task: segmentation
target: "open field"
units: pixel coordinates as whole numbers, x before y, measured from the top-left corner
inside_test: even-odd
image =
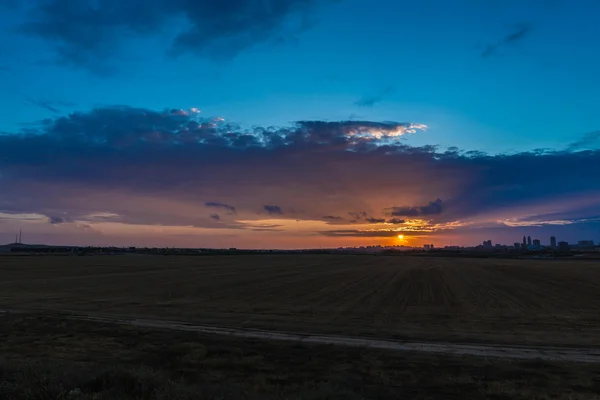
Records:
[[[600,346],[600,264],[596,261],[552,261],[405,257],[399,256],[258,255],[240,256],[162,257],[158,256],[22,257],[0,256],[0,308],[13,309],[32,307],[81,312],[188,321],[209,325],[245,327],[319,333],[374,336],[397,339],[556,345]]]
[[[566,399],[600,399],[600,365],[583,363],[554,363],[462,357],[452,357],[389,351],[242,339],[182,332],[119,326],[57,318],[42,314],[31,315],[2,314],[0,318],[0,399],[57,400],[76,399],[80,400],[147,399],[167,400],[204,399],[288,399],[292,400],[427,399]]]

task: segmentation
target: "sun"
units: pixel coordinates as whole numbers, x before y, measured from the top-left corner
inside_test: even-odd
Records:
[[[398,239],[403,239],[404,237],[404,235],[400,234],[396,237],[398,237]]]

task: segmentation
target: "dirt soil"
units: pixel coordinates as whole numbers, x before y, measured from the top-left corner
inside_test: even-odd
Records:
[[[600,261],[466,259],[454,258],[425,258],[394,256],[248,255],[244,256],[205,256],[195,257],[173,256],[0,257],[0,308],[41,307],[48,309],[134,318],[187,321],[199,325],[284,331],[424,342],[482,343],[537,346],[542,345],[592,347],[600,348]]]

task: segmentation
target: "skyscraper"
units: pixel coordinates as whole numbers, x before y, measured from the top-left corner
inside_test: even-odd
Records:
[[[556,238],[555,236],[551,236],[550,239],[550,244],[551,248],[556,248],[557,246]]]
[[[527,237],[523,236],[522,244],[524,248],[525,247],[527,246],[526,238]]]
[[[528,246],[532,246],[532,241],[531,236],[528,236],[527,239],[527,244]]]

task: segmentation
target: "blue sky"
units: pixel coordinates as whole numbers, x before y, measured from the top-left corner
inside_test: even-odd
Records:
[[[439,146],[439,153],[452,146],[464,151],[476,150],[499,156],[539,149],[568,150],[596,149],[600,117],[598,107],[600,52],[594,51],[600,38],[600,3],[588,0],[573,3],[562,0],[496,1],[384,1],[232,0],[227,2],[174,0],[130,1],[125,5],[108,0],[31,0],[2,3],[0,17],[0,106],[3,110],[0,131],[22,140],[23,130],[45,134],[58,130],[37,124],[40,120],[56,121],[74,112],[91,114],[86,123],[99,116],[93,110],[122,106],[153,111],[198,108],[203,118],[223,117],[227,123],[238,124],[237,131],[254,127],[294,127],[294,121],[349,121],[372,122],[393,121],[427,125],[427,129],[399,137],[402,146]],[[413,207],[442,199],[446,205],[459,195],[442,192],[416,196],[431,190],[416,187],[414,196],[395,200],[389,196],[387,207],[414,201]],[[578,231],[596,237],[595,224],[580,223],[561,228],[574,238]],[[38,179],[17,168],[15,159],[4,165],[4,177]],[[486,227],[492,236],[512,236],[520,227]],[[5,201],[4,213],[42,213],[40,206],[18,211]],[[595,193],[597,184],[591,183],[568,195]],[[166,224],[174,229],[185,224],[179,222],[139,221],[135,223]],[[515,206],[533,199],[509,195]],[[205,195],[199,195],[199,203],[222,201]],[[582,174],[591,174],[596,165],[581,165]],[[573,218],[596,218],[595,209]],[[454,231],[457,242],[475,240],[463,235]],[[243,204],[246,192],[228,196],[230,202],[237,197]],[[225,198],[224,191],[216,188],[207,192]],[[96,121],[111,130],[113,120]],[[128,211],[88,210],[123,215]],[[68,204],[62,204],[55,209],[68,214]],[[145,193],[156,200],[162,193]],[[108,234],[106,241],[123,241]],[[375,202],[383,213],[384,200]],[[553,212],[571,212],[554,206]],[[535,173],[553,175],[552,169]],[[61,241],[74,237],[71,231]]]

